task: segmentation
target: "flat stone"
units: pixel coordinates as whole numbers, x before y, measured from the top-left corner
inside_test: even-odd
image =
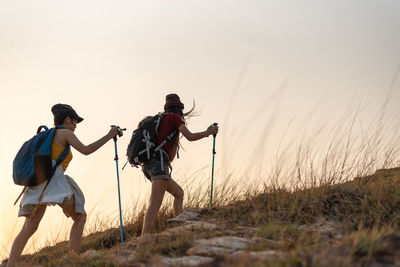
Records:
[[[167,223],[170,224],[175,224],[184,223],[184,222],[197,219],[199,217],[200,211],[196,209],[189,209],[185,210],[180,214],[176,217],[168,220]]]
[[[176,227],[168,229],[162,233],[167,234],[171,234],[180,233],[186,231],[205,231],[203,230],[213,231],[217,229],[217,225],[211,223],[196,221],[186,221],[183,225]]]
[[[207,264],[211,263],[214,259],[210,257],[205,257],[193,255],[194,256],[187,256],[176,258],[160,257],[154,264],[154,266],[195,266]]]
[[[250,244],[254,244],[255,243],[251,239],[238,237],[234,236],[225,236],[223,237],[219,237],[208,239],[204,239],[198,240],[195,242],[195,246],[202,246],[219,247],[228,248],[234,250],[239,250],[247,248]]]
[[[191,255],[208,256],[210,257],[221,256],[234,252],[234,249],[229,248],[204,246],[196,246],[191,248],[187,251],[187,255]]]

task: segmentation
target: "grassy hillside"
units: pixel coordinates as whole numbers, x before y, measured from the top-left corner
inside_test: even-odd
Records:
[[[120,232],[118,228],[95,233],[84,237],[80,255],[67,255],[68,242],[62,242],[54,246],[44,248],[35,254],[22,256],[22,266],[172,266],[180,265],[191,266],[398,266],[400,262],[400,196],[400,168],[376,171],[374,175],[357,178],[347,182],[290,190],[283,187],[266,186],[261,190],[248,190],[236,198],[231,189],[224,188],[225,192],[230,191],[230,198],[223,198],[223,192],[219,192],[215,208],[209,209],[199,201],[200,195],[187,197],[186,210],[182,216],[172,223],[167,222],[172,216],[171,209],[163,207],[159,215],[154,234],[139,237],[143,220],[143,211],[132,217],[124,228],[126,244],[120,245]]]

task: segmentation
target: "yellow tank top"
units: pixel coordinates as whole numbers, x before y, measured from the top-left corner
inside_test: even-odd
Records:
[[[52,143],[52,158],[53,160],[57,160],[57,159],[61,154],[64,151],[65,147],[60,146],[54,143]],[[69,153],[65,159],[61,164],[63,168],[64,172],[66,170],[69,164],[72,159],[72,153],[70,149]]]

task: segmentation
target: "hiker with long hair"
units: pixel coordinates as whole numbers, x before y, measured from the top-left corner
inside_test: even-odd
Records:
[[[47,205],[59,205],[67,217],[71,217],[74,222],[71,229],[69,244],[69,252],[73,254],[79,254],[81,241],[86,218],[86,213],[84,207],[85,201],[83,193],[79,187],[73,179],[64,173],[72,159],[72,154],[70,150],[62,164],[58,165],[49,183],[43,182],[35,186],[28,186],[25,191],[21,201],[18,216],[26,216],[25,223],[13,243],[7,265],[8,267],[15,266],[29,238],[35,233],[46,210]],[[84,145],[77,137],[74,133],[77,126],[83,119],[75,111],[71,106],[64,104],[55,104],[51,110],[54,116],[54,122],[55,126],[59,126],[55,133],[52,144],[51,155],[54,165],[56,160],[68,145],[70,145],[83,155],[88,155],[94,152],[102,146],[109,140],[116,136],[118,132],[118,127],[112,127],[106,135],[89,145]]]
[[[218,126],[214,126],[204,131],[193,133],[187,128],[185,118],[191,115],[194,107],[189,111],[183,114],[184,105],[180,100],[179,96],[175,94],[170,94],[166,96],[166,101],[164,107],[165,112],[161,123],[158,130],[157,141],[158,146],[164,139],[175,131],[177,132],[171,141],[167,142],[162,148],[163,153],[158,154],[143,165],[142,170],[145,176],[150,180],[152,184],[150,202],[148,209],[145,215],[142,231],[142,235],[149,233],[152,229],[155,219],[162,203],[165,192],[169,192],[174,197],[173,208],[173,212],[175,217],[183,212],[183,201],[184,191],[171,177],[171,163],[174,159],[179,147],[179,132],[189,141],[195,141],[218,133]]]

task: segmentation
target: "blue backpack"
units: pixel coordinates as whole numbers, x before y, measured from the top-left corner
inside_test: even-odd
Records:
[[[51,147],[56,129],[66,128],[61,126],[49,129],[45,126],[40,126],[37,131],[37,134],[23,144],[16,156],[13,162],[13,179],[15,184],[26,186],[35,186],[47,180],[46,188],[58,165],[64,161],[70,150],[70,146],[68,145],[56,161],[55,167],[52,165],[51,152]],[[44,131],[41,131],[43,127]]]

